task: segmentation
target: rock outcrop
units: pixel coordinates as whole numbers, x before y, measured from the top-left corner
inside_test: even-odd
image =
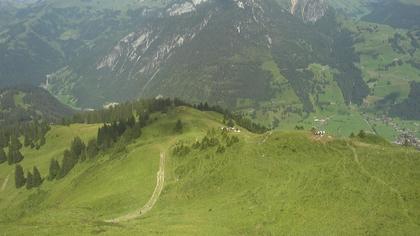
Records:
[[[326,13],[328,6],[326,0],[291,0],[291,5],[290,10],[291,14],[297,16],[301,16],[304,21],[307,22],[312,22],[312,23],[316,22],[323,17]]]

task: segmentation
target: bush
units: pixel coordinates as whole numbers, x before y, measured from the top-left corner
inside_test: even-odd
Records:
[[[173,154],[177,156],[184,156],[190,153],[191,149],[187,146],[182,143],[180,143],[176,145],[173,149]]]
[[[224,146],[220,145],[219,145],[216,151],[216,153],[221,154],[225,152],[226,150],[226,148]]]

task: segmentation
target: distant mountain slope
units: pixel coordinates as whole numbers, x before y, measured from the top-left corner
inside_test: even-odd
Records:
[[[44,89],[30,86],[20,86],[0,90],[0,124],[10,124],[17,121],[29,121],[35,118],[40,119],[44,119],[48,121],[57,121],[61,118],[73,114],[74,110],[61,103]]]
[[[323,0],[299,1],[283,1],[237,0],[223,1],[215,0],[193,1],[141,1],[126,0],[118,4],[108,1],[102,2],[98,8],[96,1],[72,1],[66,2],[49,0],[38,2],[18,11],[15,16],[19,19],[0,34],[0,50],[2,57],[0,86],[23,83],[39,84],[47,81],[47,87],[56,95],[65,99],[67,103],[82,107],[98,107],[105,103],[161,94],[169,96],[180,95],[192,101],[205,100],[232,106],[245,99],[269,101],[278,90],[269,88],[274,78],[260,66],[267,61],[274,61],[278,70],[289,81],[284,86],[291,87],[298,96],[305,112],[313,110],[314,104],[309,100],[310,80],[312,76],[304,71],[311,63],[328,65],[342,71],[357,59],[350,55],[331,54],[331,50],[337,50],[335,42],[340,35],[347,38],[344,48],[351,47],[351,39],[343,34],[336,34],[339,30],[332,13],[328,13],[327,2]],[[356,69],[352,68],[351,76],[344,72],[336,76],[346,102],[360,103],[368,91]],[[188,89],[182,93],[185,87],[195,87],[199,90]],[[283,58],[291,58],[294,62],[285,62]],[[316,23],[325,16],[326,20]],[[180,62],[174,58],[184,58]]]
[[[377,23],[389,25],[396,28],[413,29],[420,29],[420,3],[414,4],[409,1],[404,2],[402,1],[383,1],[385,2],[380,2],[374,5],[372,12],[368,15],[362,18],[364,20]]]
[[[323,1],[299,4],[294,12],[271,1],[203,1],[195,3],[174,4],[163,10],[155,9],[154,16],[150,16],[139,10],[137,28],[123,37],[110,49],[93,52],[74,62],[86,61],[82,64],[69,64],[48,77],[47,86],[54,94],[65,95],[78,106],[97,107],[107,102],[118,101],[140,97],[153,97],[160,94],[166,96],[178,96],[190,101],[204,100],[230,107],[236,107],[242,100],[253,100],[257,102],[269,101],[281,89],[292,88],[300,100],[300,112],[313,111],[315,105],[309,98],[309,93],[313,88],[311,80],[313,76],[307,69],[310,64],[315,63],[327,65],[340,71],[334,78],[338,83],[346,102],[360,104],[367,94],[367,90],[360,73],[352,64],[357,60],[357,55],[352,54],[352,40],[350,35],[340,30],[332,10],[328,14]],[[261,66],[272,61],[275,65],[274,70],[278,70],[286,78],[287,82],[276,85],[273,76]],[[299,12],[308,14],[301,18]]]

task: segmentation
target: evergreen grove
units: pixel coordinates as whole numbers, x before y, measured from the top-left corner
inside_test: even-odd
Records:
[[[237,124],[246,128],[252,132],[265,132],[267,129],[252,122],[241,114],[228,112],[228,111],[217,106],[210,106],[206,103],[201,103],[197,105],[191,105],[178,99],[152,99],[124,103],[108,109],[104,109],[96,111],[82,112],[62,121],[65,126],[74,123],[104,123],[98,130],[96,139],[89,140],[86,144],[79,136],[73,139],[68,150],[64,151],[61,162],[56,159],[50,161],[49,171],[47,179],[51,181],[63,178],[79,163],[93,159],[101,153],[111,150],[115,153],[124,151],[127,144],[140,137],[142,128],[151,122],[150,115],[156,112],[161,112],[165,113],[174,107],[183,106],[193,107],[202,111],[215,111],[223,114],[225,123],[231,126]],[[12,129],[0,129],[0,164],[7,162],[11,165],[17,163],[15,173],[16,187],[20,188],[24,186],[28,189],[40,186],[44,180],[36,166],[30,171],[25,172],[19,164],[24,158],[20,150],[23,146],[37,149],[41,146],[45,144],[45,136],[50,128],[45,122],[32,121],[32,123],[22,124]],[[179,119],[174,126],[174,132],[179,133],[183,133],[184,125]],[[214,138],[203,139],[199,147],[209,146],[213,146]],[[235,136],[230,142],[230,139],[225,139],[227,148],[237,141]],[[226,147],[218,143],[218,153],[223,153]],[[23,137],[23,145],[20,141],[19,137]]]

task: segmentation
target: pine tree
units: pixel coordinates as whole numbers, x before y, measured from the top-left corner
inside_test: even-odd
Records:
[[[182,133],[183,129],[183,125],[181,121],[182,120],[178,120],[176,123],[175,128],[174,127],[175,132],[180,133]]]
[[[42,146],[46,143],[46,141],[45,136],[41,136],[39,145]]]
[[[24,158],[20,151],[18,150],[13,150],[10,146],[9,149],[7,160],[9,165],[15,164],[21,162]]]
[[[8,165],[12,165],[14,160],[13,156],[13,152],[10,146],[9,145],[7,159]]]
[[[230,127],[234,127],[235,125],[234,121],[231,119],[229,119],[227,123],[227,126]]]
[[[16,165],[15,170],[15,184],[16,188],[20,188],[24,186],[26,182],[23,169],[20,165]]]
[[[22,144],[21,143],[16,135],[12,135],[10,138],[10,148],[12,148],[12,150],[20,150],[22,148]]]
[[[54,159],[51,159],[49,170],[49,174],[48,179],[50,180],[54,180],[58,175],[60,171],[60,167],[58,161]]]
[[[28,131],[26,131],[24,135],[24,146],[26,147],[30,146],[31,142],[32,142],[29,136]]]
[[[32,186],[35,187],[39,187],[42,183],[42,178],[40,173],[38,169],[36,168],[38,167],[33,167]]]
[[[4,152],[3,148],[0,147],[0,164],[1,164],[7,161],[7,157],[5,152]]]
[[[129,127],[133,128],[136,122],[134,116],[132,116],[128,119],[127,124]]]
[[[67,149],[64,153],[64,154],[61,167],[59,173],[58,178],[62,178],[65,176],[73,169],[77,162],[77,158],[74,153],[68,150]]]
[[[77,158],[79,158],[82,152],[86,147],[82,140],[81,141],[80,137],[76,137],[71,144],[71,152],[73,152]]]
[[[86,153],[88,158],[91,159],[97,156],[97,155],[99,151],[99,149],[97,145],[97,141],[94,139],[93,139],[89,141],[86,149]]]
[[[87,157],[87,151],[85,147],[82,151],[81,155],[80,153],[80,158],[79,158],[81,162],[82,162],[86,161]]]
[[[143,111],[143,112],[139,114],[139,123],[141,127],[145,127],[146,126],[148,121],[149,121],[150,116],[148,112],[149,111]]]
[[[30,188],[34,187],[33,178],[33,176],[31,172],[29,171],[28,170],[26,182],[26,188],[28,189],[32,189]]]

